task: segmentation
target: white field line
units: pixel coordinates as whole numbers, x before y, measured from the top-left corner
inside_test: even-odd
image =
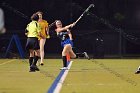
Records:
[[[15,61],[15,59],[11,59],[13,60],[10,60],[0,64],[0,66],[3,65],[10,63],[14,61]]]
[[[54,93],[60,93],[60,91],[64,82],[65,79],[69,71],[70,70],[65,70],[64,74],[63,75],[59,81],[56,87],[53,92]],[[74,61],[71,61],[68,67],[68,69],[70,69],[73,62]]]

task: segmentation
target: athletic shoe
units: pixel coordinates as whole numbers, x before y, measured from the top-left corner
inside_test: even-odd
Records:
[[[140,70],[140,66],[139,65],[138,70]]]
[[[29,72],[35,72],[35,70],[29,70]]]
[[[60,68],[60,70],[69,70],[69,68],[67,67],[64,67]]]
[[[136,74],[140,74],[140,70],[138,70],[134,73]]]
[[[30,67],[29,73],[30,72],[35,72],[35,71],[34,67]]]
[[[36,65],[34,69],[37,71],[41,71],[40,70]]]
[[[136,72],[135,73],[135,74],[139,74],[140,72],[140,66],[139,66]]]
[[[41,66],[45,65],[43,64],[45,63],[40,63]]]
[[[85,52],[83,53],[85,57],[89,60],[90,60],[89,56],[88,56],[87,52]]]
[[[32,65],[31,64],[29,72],[33,72],[38,71],[40,70],[36,67],[38,66]]]

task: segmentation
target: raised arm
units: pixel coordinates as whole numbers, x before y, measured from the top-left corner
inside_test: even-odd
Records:
[[[57,28],[56,31],[57,32],[61,32],[66,30],[74,26],[76,24],[72,23],[74,24],[71,24],[61,28]]]
[[[70,40],[73,40],[73,38],[70,30],[68,29],[67,29]]]

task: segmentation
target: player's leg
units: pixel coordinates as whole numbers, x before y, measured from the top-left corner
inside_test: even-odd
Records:
[[[70,57],[69,52],[66,56],[67,60],[67,62],[70,62]]]
[[[72,51],[72,47],[69,52],[69,53],[71,57],[71,58],[75,58],[84,57],[88,59],[90,59],[87,53],[88,52],[78,53],[75,54],[73,50]]]
[[[68,44],[64,46],[62,53],[63,66],[64,67],[60,69],[67,69],[67,57],[66,56],[69,52],[71,46],[72,45]]]
[[[34,48],[33,46],[34,52],[34,56],[35,54],[34,59],[33,65],[36,71],[39,71],[38,67],[36,66],[38,65],[36,65],[40,55],[40,48],[39,43],[37,38],[34,43]]]
[[[34,60],[33,64],[36,71],[39,71],[39,68],[37,66],[37,62],[39,58],[40,52],[39,48],[37,51],[36,49],[34,53],[35,57],[34,55]]]
[[[29,62],[30,67],[33,63],[34,54],[33,51],[35,51],[30,49],[29,52],[30,52],[29,61]]]
[[[33,41],[35,41],[31,38],[27,38],[26,46],[26,50],[30,51],[29,52],[29,60],[30,72],[34,72],[35,70],[33,68],[33,61],[34,55],[34,51],[32,45],[33,47]]]
[[[35,70],[33,64],[34,52],[34,50],[30,49],[29,52],[30,52],[29,63],[30,67],[30,71],[28,72],[35,72]]]
[[[76,58],[77,56],[72,49],[72,46],[69,51],[69,54],[71,58]]]
[[[47,39],[40,39],[40,54],[41,60],[40,64],[43,65],[44,65],[44,61],[43,63],[44,57],[44,47],[46,40]]]

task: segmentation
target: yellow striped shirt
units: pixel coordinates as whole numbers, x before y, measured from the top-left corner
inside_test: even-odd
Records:
[[[41,30],[40,25],[36,22],[38,21],[33,21],[31,22],[27,25],[26,31],[27,29],[28,33],[27,31],[27,37],[37,37],[38,38],[39,37],[38,34]]]

